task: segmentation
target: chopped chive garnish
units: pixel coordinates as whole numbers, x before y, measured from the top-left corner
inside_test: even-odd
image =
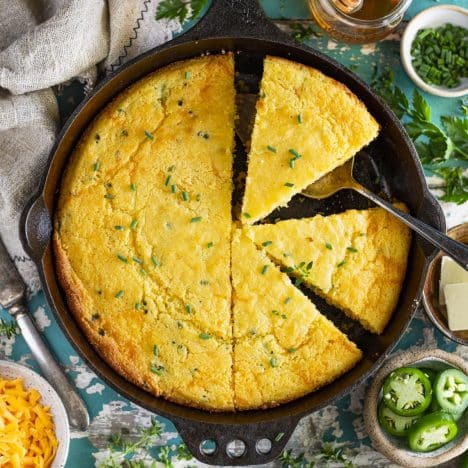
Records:
[[[265,247],[270,246],[272,243],[272,241],[266,241],[262,243],[262,246]]]
[[[341,267],[347,263],[345,262],[347,261],[343,260],[341,262],[337,264],[337,267]]]
[[[171,191],[172,193],[176,193],[177,192],[177,188],[176,184],[172,184],[171,187]]]
[[[115,295],[115,298],[120,298],[124,295],[124,291],[122,290],[118,291]]]
[[[172,176],[170,175],[168,175],[165,181],[165,186],[169,186],[171,179]]]
[[[301,112],[299,115],[298,113],[297,119],[299,124],[302,124],[303,122],[303,117]]]
[[[284,319],[288,318],[287,317],[285,314],[281,314],[281,318]]]
[[[135,303],[135,308],[136,310],[140,310],[142,306],[141,303]]]
[[[123,231],[125,228],[125,227],[120,225],[116,225],[114,226],[115,230]]]
[[[276,310],[272,310],[271,313],[274,315],[279,316],[280,314],[280,312]]]
[[[172,166],[168,167],[167,171],[169,172],[173,172],[174,171],[176,166],[174,165],[170,165]]]
[[[268,144],[267,149],[270,151],[274,153],[277,153],[277,151],[275,147],[269,145]]]
[[[190,71],[186,71],[184,75],[186,81],[187,80],[190,78],[191,74],[191,73]]]
[[[269,266],[268,265],[264,265],[261,271],[261,274],[264,275],[266,274],[269,268]]]
[[[289,348],[286,350],[290,353],[293,353],[297,351],[297,348]]]
[[[290,159],[289,162],[289,167],[292,169],[294,169],[295,165],[295,159]]]
[[[163,366],[159,365],[157,366],[153,364],[150,367],[150,371],[156,374],[156,375],[161,376],[164,370],[165,370]]]
[[[143,260],[137,257],[133,256],[132,258],[134,262],[138,263],[139,264],[143,264]]]
[[[128,261],[126,257],[119,253],[117,255],[118,259],[125,263],[128,263]]]
[[[136,187],[135,183],[131,183],[130,186],[130,190],[134,192],[136,191]]]
[[[191,304],[187,304],[186,307],[186,309],[187,313],[191,314],[193,310],[193,309]]]
[[[158,345],[153,345],[153,352],[154,356],[158,356],[159,352]]]
[[[288,149],[289,153],[293,155],[295,159],[300,159],[302,156],[294,149]]]
[[[138,221],[134,219],[134,221],[133,219],[130,225],[130,227],[132,230],[136,229],[137,225],[138,227]]]
[[[147,274],[147,272],[142,268],[141,267],[140,272],[143,276],[146,276]]]
[[[212,248],[214,245],[214,243],[212,242],[208,242],[207,244],[207,248]]]
[[[294,187],[294,184],[290,182],[288,182],[284,184],[286,187]]]
[[[154,266],[156,266],[156,267],[160,265],[160,263],[156,258],[156,257],[152,255],[151,258],[151,260]]]
[[[333,248],[331,244],[327,242],[326,244],[325,242],[325,247],[330,250],[334,249]]]
[[[273,356],[270,360],[270,364],[272,368],[276,367],[277,365],[277,359],[274,357]]]
[[[202,217],[198,216],[199,217],[195,217],[191,218],[191,221],[189,222],[193,223],[200,222],[202,219]]]
[[[147,138],[151,140],[154,140],[154,136],[152,135],[153,134],[145,130],[144,133]]]
[[[105,193],[104,198],[112,200],[110,199],[114,199],[114,196],[110,194],[106,194]]]
[[[251,215],[249,213],[245,212],[244,211],[243,216],[246,218],[251,218]]]
[[[212,338],[212,335],[208,333],[204,333],[204,332],[199,334],[199,338],[204,339],[202,340],[207,340]]]
[[[183,191],[182,194],[182,198],[184,201],[188,201],[189,200],[189,196],[187,192]]]
[[[93,169],[95,172],[99,170],[100,166],[100,164],[98,161],[93,164]]]
[[[306,269],[306,270],[310,270],[311,269],[313,265],[313,261],[311,261],[307,264]]]
[[[354,253],[358,252],[358,251],[355,247],[351,246],[349,247],[347,247],[347,251]]]
[[[288,304],[291,300],[291,298],[289,297],[287,297],[284,302],[284,304]]]
[[[280,432],[275,436],[274,440],[277,442],[279,442],[284,436],[284,432]]]

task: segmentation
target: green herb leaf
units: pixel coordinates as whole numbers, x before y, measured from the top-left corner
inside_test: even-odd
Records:
[[[156,16],[156,20],[165,19],[177,19],[181,24],[191,19],[197,18],[206,4],[207,0],[162,0],[157,7]]]
[[[0,335],[4,335],[9,339],[13,337],[17,332],[16,325],[14,321],[8,321],[10,322],[5,321],[2,317],[2,319],[0,319]]]

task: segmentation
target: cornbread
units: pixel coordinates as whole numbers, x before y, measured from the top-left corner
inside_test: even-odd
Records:
[[[240,229],[234,232],[232,247],[232,261],[234,344],[234,399],[236,408],[244,410],[253,408],[274,406],[302,396],[334,380],[354,366],[361,357],[361,351],[328,320],[319,313],[315,307],[268,258],[264,251],[259,251]]]
[[[291,219],[272,224],[247,227],[247,235],[259,246],[268,243],[265,249],[274,260],[287,268],[290,273],[300,278],[333,305],[341,309],[352,318],[358,321],[369,331],[379,334],[384,330],[396,306],[405,274],[411,238],[410,230],[394,216],[379,207],[366,210],[349,210],[345,212],[324,217],[320,215],[306,219]],[[403,204],[397,203],[396,208],[407,211]]]
[[[379,126],[366,108],[348,88],[313,68],[278,57],[266,57],[257,108],[249,157],[245,193],[242,210],[242,222],[254,223],[267,215],[277,207],[285,205],[297,193],[350,158],[377,136]]]
[[[55,433],[54,423],[49,408],[41,404],[41,394],[35,389],[25,389],[22,379],[7,380],[0,377],[0,466],[4,468],[50,467],[56,455],[58,443]]]
[[[154,393],[183,404],[211,410],[232,410],[232,352],[230,260],[232,169],[234,110],[234,66],[232,54],[226,54],[179,62],[158,71],[137,82],[108,105],[85,132],[72,157],[62,183],[55,225],[54,242],[58,273],[72,311],[91,342],[106,360],[123,376]]]

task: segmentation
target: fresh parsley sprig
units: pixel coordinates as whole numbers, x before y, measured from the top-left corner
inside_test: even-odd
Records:
[[[157,6],[156,16],[156,20],[165,19],[177,19],[182,24],[186,21],[193,19],[198,18],[200,14],[207,2],[207,0],[164,0]]]
[[[17,332],[15,323],[13,321],[7,322],[3,319],[0,319],[0,335],[4,335],[9,339],[14,336]]]
[[[372,86],[387,103],[402,121],[418,152],[423,167],[428,175],[436,175],[445,181],[445,194],[440,199],[461,204],[468,201],[468,178],[464,173],[468,166],[468,104],[465,99],[461,104],[462,116],[442,116],[440,126],[431,121],[431,108],[422,95],[415,88],[411,104],[402,91],[395,85],[393,71],[385,70],[382,74],[373,80]]]

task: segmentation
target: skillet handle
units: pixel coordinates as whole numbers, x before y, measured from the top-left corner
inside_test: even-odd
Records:
[[[267,17],[262,8],[257,0],[212,0],[210,7],[206,13],[194,27],[187,32],[171,41],[172,43],[193,41],[210,38],[220,38],[239,37],[256,38],[287,41],[292,41],[289,36],[276,27]]]
[[[20,234],[22,243],[25,250],[28,254],[36,263],[40,262],[49,244],[52,231],[52,224],[50,214],[42,194],[32,199],[26,206],[22,214],[21,221]]]
[[[227,425],[191,421],[179,418],[171,418],[184,442],[194,457],[200,461],[209,465],[228,466],[242,466],[269,463],[281,454],[292,433],[301,418],[292,417],[286,419],[274,420],[266,422],[243,424],[240,420],[239,424]],[[234,447],[239,448],[239,445],[245,444],[245,451],[239,456],[230,455],[227,450],[229,443],[233,443]],[[202,444],[209,441],[205,447],[214,449],[213,453],[209,454],[202,452]],[[268,445],[266,438],[271,444],[271,449],[262,454],[262,449]]]

